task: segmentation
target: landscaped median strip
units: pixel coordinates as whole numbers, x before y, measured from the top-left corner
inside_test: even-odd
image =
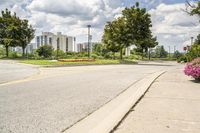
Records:
[[[114,99],[93,113],[84,119],[80,121],[71,127],[62,131],[65,133],[108,133],[112,131],[120,122],[129,111],[140,99],[145,93],[151,85],[158,77],[164,73],[164,71],[160,71],[158,72],[157,72],[147,76],[141,80],[137,82],[131,86],[125,91]]]

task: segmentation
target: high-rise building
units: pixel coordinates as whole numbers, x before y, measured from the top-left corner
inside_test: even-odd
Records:
[[[42,32],[42,35],[36,37],[36,45],[38,49],[40,46],[47,45],[51,45],[55,50],[60,49],[58,50],[63,50],[65,52],[77,52],[76,39],[75,37],[64,35],[60,32],[59,31],[56,35],[50,32]]]

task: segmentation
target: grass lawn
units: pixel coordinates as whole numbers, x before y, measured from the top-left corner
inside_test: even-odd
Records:
[[[102,60],[89,61],[85,62],[64,62],[47,60],[22,60],[18,61],[21,63],[30,64],[36,65],[47,66],[61,66],[65,65],[63,66],[68,65],[99,65],[114,64],[136,64],[136,61],[128,60],[122,60],[124,61],[116,60],[104,60],[106,59]]]

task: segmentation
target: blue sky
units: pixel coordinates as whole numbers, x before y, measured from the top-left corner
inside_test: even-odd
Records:
[[[12,12],[16,12],[19,17],[29,20],[30,24],[32,24],[36,30],[36,35],[41,34],[42,31],[54,32],[55,33],[60,31],[65,34],[72,36],[76,36],[78,42],[83,42],[87,41],[87,30],[86,25],[91,24],[92,28],[93,41],[100,41],[105,23],[114,19],[120,16],[121,12],[126,6],[131,7],[137,0],[0,0],[0,10],[4,10],[5,8],[9,8]],[[185,7],[185,0],[139,0],[141,7],[147,8],[152,17],[152,23],[153,25],[152,30],[154,35],[157,36],[160,45],[164,45],[167,50],[169,45],[173,49],[175,45],[177,49],[181,51],[183,46],[190,44],[190,37],[193,36],[195,37],[200,31],[200,27],[197,16],[192,17],[182,11]]]

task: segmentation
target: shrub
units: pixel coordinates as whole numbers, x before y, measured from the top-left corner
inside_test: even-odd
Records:
[[[52,56],[53,60],[55,58],[65,58],[66,55],[64,51],[62,50],[54,50]]]
[[[11,51],[9,54],[9,58],[19,58],[20,56],[20,54],[14,51]]]
[[[6,55],[5,48],[1,46],[0,47],[0,57],[4,57]]]
[[[200,57],[200,44],[195,44],[193,45],[192,46],[192,47],[188,54],[192,59],[194,59],[198,57]]]
[[[185,63],[189,61],[188,60],[187,58],[189,58],[185,55],[181,55],[183,56],[180,56],[177,60],[178,63],[183,62]]]
[[[189,76],[191,76],[196,79],[200,80],[200,58],[197,58],[187,64],[185,68],[184,73]]]
[[[51,57],[53,53],[53,47],[49,45],[44,45],[40,47],[37,49],[37,51],[38,55],[42,57],[47,58]]]

